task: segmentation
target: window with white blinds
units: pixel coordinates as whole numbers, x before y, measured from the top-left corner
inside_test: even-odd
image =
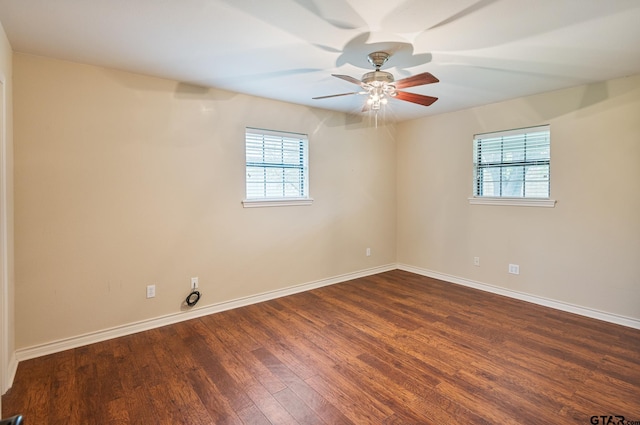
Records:
[[[308,166],[308,137],[304,134],[300,134],[252,128],[246,128],[245,138],[246,148],[246,201],[257,200],[286,200],[309,199]]]
[[[527,198],[548,199],[550,195],[550,130],[548,125],[491,133],[475,135],[473,140],[474,172],[474,197],[519,198]]]

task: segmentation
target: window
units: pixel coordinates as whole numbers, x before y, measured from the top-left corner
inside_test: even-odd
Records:
[[[245,136],[246,152],[246,198],[243,203],[245,207],[252,206],[270,206],[281,205],[310,204],[308,176],[308,135],[251,128],[246,128]]]
[[[485,198],[533,199],[548,200],[550,195],[550,134],[549,125],[476,135],[473,141],[474,169],[474,188],[473,193],[474,199]]]

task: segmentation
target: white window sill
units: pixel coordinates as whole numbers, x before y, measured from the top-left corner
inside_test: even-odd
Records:
[[[313,202],[313,198],[293,198],[289,199],[245,199],[242,201],[244,208],[269,207],[294,206],[298,206],[311,205]]]
[[[482,205],[492,205],[515,206],[538,207],[547,207],[554,208],[557,201],[552,199],[530,198],[518,198],[496,197],[473,197],[468,198],[469,204]]]

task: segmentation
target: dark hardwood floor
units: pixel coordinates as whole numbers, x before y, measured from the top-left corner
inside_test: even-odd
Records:
[[[617,423],[622,415],[629,424],[640,420],[640,331],[494,295],[396,270],[376,275],[23,362],[19,366],[13,388],[3,398],[4,417],[22,412],[26,425],[59,424],[447,424],[590,424]]]

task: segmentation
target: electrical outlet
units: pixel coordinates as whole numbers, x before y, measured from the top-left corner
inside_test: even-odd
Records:
[[[371,250],[370,248],[366,248],[366,256],[371,256]]]
[[[148,285],[146,288],[146,297],[148,298],[152,298],[156,296],[156,286],[154,285]]]
[[[197,289],[199,284],[199,280],[198,277],[192,277],[191,280],[191,289]]]
[[[513,274],[518,275],[519,273],[519,265],[513,264],[509,264],[509,266],[508,270],[510,274]]]
[[[474,257],[474,265],[476,266],[480,266],[480,258],[478,257]]]

